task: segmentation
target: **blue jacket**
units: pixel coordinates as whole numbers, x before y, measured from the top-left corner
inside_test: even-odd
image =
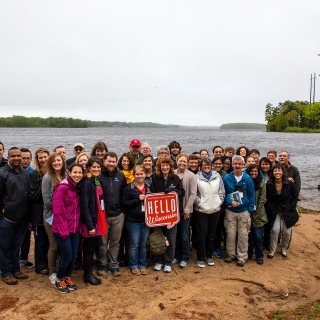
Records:
[[[247,211],[251,214],[254,212],[255,198],[255,191],[253,182],[251,177],[247,173],[243,173],[242,179],[238,183],[234,175],[234,171],[225,176],[223,180],[225,189],[225,199],[226,209],[236,213],[239,213]],[[232,198],[227,195],[240,190],[243,192],[242,204],[237,207],[231,207]]]

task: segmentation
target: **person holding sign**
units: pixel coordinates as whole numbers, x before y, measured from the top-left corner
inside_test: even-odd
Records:
[[[195,224],[197,236],[197,266],[204,269],[206,260],[209,267],[214,265],[213,257],[214,249],[214,242],[216,234],[216,230],[225,196],[225,192],[222,177],[216,172],[211,169],[212,165],[210,159],[205,158],[200,161],[200,170],[196,176],[197,180],[197,195],[194,206]]]
[[[144,203],[145,195],[150,191],[144,180],[146,175],[145,170],[141,165],[136,165],[133,170],[134,181],[132,182],[125,188],[123,196],[123,205],[127,208],[126,215],[126,227],[129,239],[129,264],[132,274],[137,275],[147,275],[147,242],[150,228],[145,224],[145,210]]]
[[[163,156],[158,159],[156,166],[156,174],[152,176],[152,182],[150,187],[151,193],[165,193],[176,192],[178,196],[179,200],[179,208],[181,214],[183,211],[182,199],[185,195],[185,191],[183,187],[182,182],[178,176],[174,172],[174,165],[172,160],[167,156]],[[165,254],[163,256],[157,257],[157,261],[154,267],[154,271],[160,271],[164,264],[164,272],[169,273],[172,271],[171,266],[175,253],[175,249],[177,229],[177,225],[174,225],[172,228],[162,227],[163,234],[167,237],[168,243]]]

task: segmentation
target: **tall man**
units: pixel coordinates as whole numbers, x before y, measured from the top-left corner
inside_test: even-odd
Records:
[[[101,237],[100,240],[99,256],[100,264],[98,271],[98,275],[104,275],[106,271],[111,271],[114,276],[119,276],[121,275],[119,267],[118,257],[119,249],[119,244],[124,223],[124,209],[122,205],[122,200],[123,192],[126,186],[126,179],[123,173],[117,170],[117,155],[113,152],[107,152],[104,157],[104,169],[100,178],[103,190],[107,216],[107,234]]]
[[[16,147],[11,147],[8,152],[8,163],[0,169],[0,261],[1,275],[4,282],[9,285],[13,285],[17,284],[17,279],[26,279],[29,277],[20,271],[19,256],[19,252],[27,229],[28,221],[28,206],[29,184],[29,173],[25,170],[21,168],[21,153],[20,149]]]
[[[143,154],[141,152],[141,144],[140,140],[136,139],[134,139],[130,142],[129,149],[130,149],[129,153],[134,161],[135,161],[135,164],[141,165],[142,163],[142,158]]]
[[[251,223],[251,214],[253,214],[255,202],[255,191],[252,179],[248,174],[242,172],[244,161],[243,157],[236,155],[232,157],[232,163],[233,171],[225,176],[224,178],[226,214],[226,227],[227,237],[226,246],[228,257],[224,260],[229,264],[237,258],[237,266],[243,267],[248,257],[248,235],[250,231]],[[236,244],[236,238],[238,232],[238,238]]]

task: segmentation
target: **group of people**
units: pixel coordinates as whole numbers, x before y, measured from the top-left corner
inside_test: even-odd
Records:
[[[101,284],[101,279],[92,273],[95,265],[100,276],[110,271],[114,276],[121,276],[120,266],[127,263],[133,275],[147,275],[149,264],[154,263],[153,270],[171,273],[173,263],[178,263],[181,268],[186,268],[190,258],[191,247],[196,249],[197,267],[214,266],[214,257],[223,258],[222,243],[226,251],[225,262],[230,263],[234,261],[241,267],[254,256],[258,264],[264,264],[264,249],[268,250],[267,258],[272,259],[276,252],[280,227],[282,226],[281,256],[286,257],[293,226],[299,218],[296,208],[301,185],[299,170],[290,163],[290,154],[286,151],[277,152],[273,150],[260,159],[259,150],[242,146],[238,148],[215,146],[211,155],[205,149],[189,154],[183,153],[180,143],[176,141],[158,148],[156,158],[152,153],[150,145],[133,138],[128,151],[120,156],[109,150],[104,142],[99,141],[93,146],[90,154],[86,153],[83,143],[74,144],[74,157],[67,159],[65,146],[58,146],[51,152],[45,148],[39,148],[35,151],[33,164],[31,151],[25,148],[11,147],[8,151],[8,159],[4,158],[4,145],[0,142],[0,262],[2,280],[9,285],[15,285],[21,279],[27,279],[28,275],[22,272],[20,266],[33,267],[37,273],[46,275],[59,292],[66,293],[78,289],[71,277],[77,258],[84,268],[83,281],[95,285]],[[148,254],[148,237],[155,229],[146,225],[144,201],[147,194],[154,193],[172,193],[177,193],[180,222],[171,228],[160,227],[167,244],[164,254],[154,256]],[[34,265],[28,259],[31,229],[34,235]]]

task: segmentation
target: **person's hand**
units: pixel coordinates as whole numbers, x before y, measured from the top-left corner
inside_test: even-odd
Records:
[[[91,236],[95,235],[96,231],[95,229],[91,229],[93,230],[89,230],[89,235]]]
[[[240,204],[236,201],[232,201],[231,206],[234,207],[238,207],[239,205]]]

